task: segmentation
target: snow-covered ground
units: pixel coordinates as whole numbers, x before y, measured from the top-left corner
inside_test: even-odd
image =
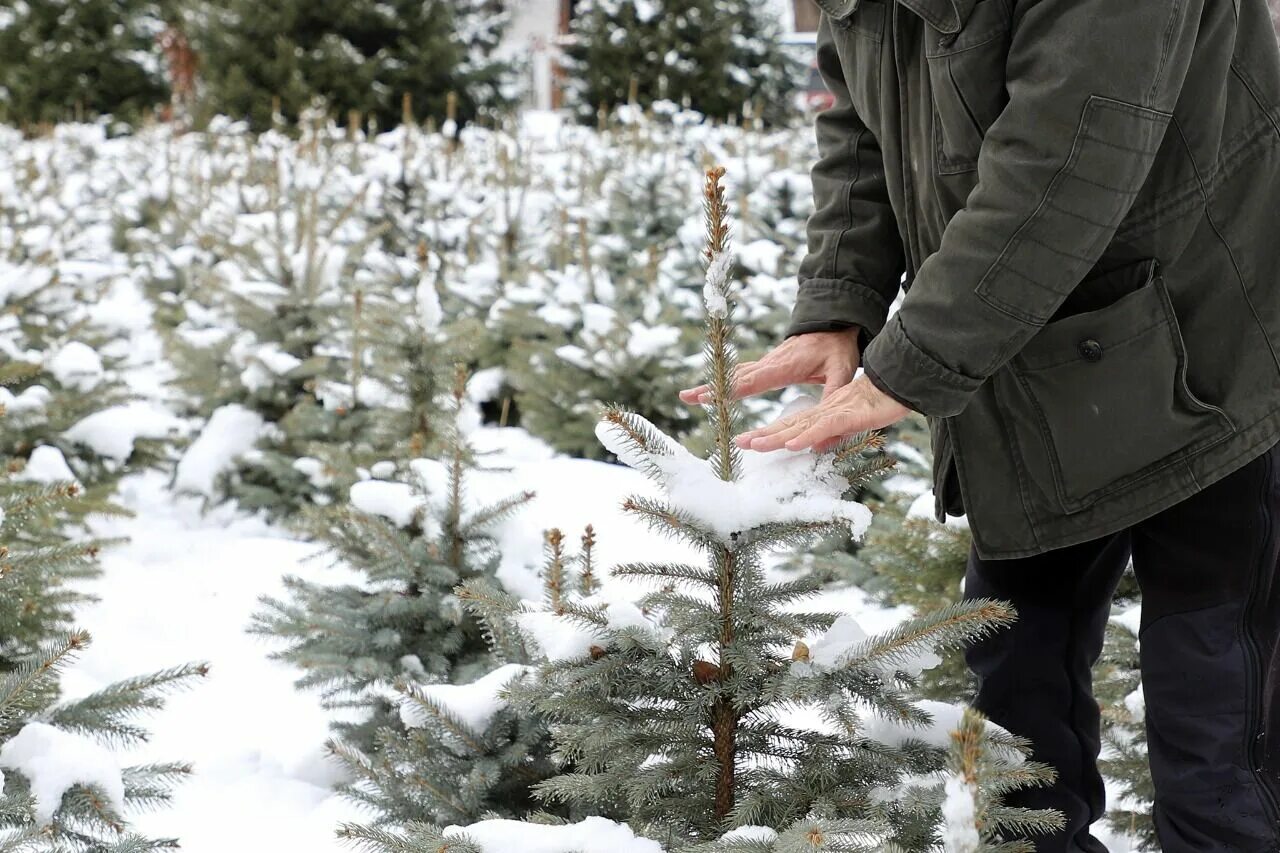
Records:
[[[137,673],[193,660],[211,663],[208,681],[174,699],[149,722],[154,737],[137,758],[192,761],[196,775],[178,790],[173,807],[138,816],[138,827],[148,834],[179,837],[189,853],[304,851],[311,853],[346,850],[333,833],[339,822],[365,816],[330,791],[336,771],[323,754],[328,718],[314,696],[293,690],[294,671],[267,658],[272,645],[243,631],[260,595],[278,594],[284,573],[337,581],[343,571],[314,556],[317,548],[227,508],[204,513],[197,499],[172,495],[164,475],[154,472],[126,479],[120,497],[136,516],[99,525],[104,534],[128,536],[130,542],[103,554],[104,575],[92,588],[103,599],[81,610],[81,623],[92,632],[96,643],[67,675],[68,692],[78,695]],[[506,489],[538,488],[541,496],[503,530],[510,577],[536,563],[542,550],[538,530],[557,523],[569,532],[590,521],[597,528],[604,565],[643,541],[647,554],[655,549],[655,539],[616,509],[625,494],[648,491],[648,482],[631,470],[596,462],[549,457],[524,463],[499,480]],[[828,594],[828,601],[874,632],[892,624],[903,614],[873,605],[856,588]],[[517,430],[510,430],[510,455],[531,455],[537,445]],[[1130,851],[1122,839],[1111,839],[1111,853]],[[679,555],[680,546],[659,541],[656,545]]]
[[[367,817],[331,791],[338,771],[323,754],[329,718],[315,695],[294,691],[295,670],[270,660],[271,642],[245,632],[261,597],[280,594],[285,574],[337,581],[345,571],[316,556],[316,546],[226,505],[206,512],[200,499],[174,493],[167,473],[153,471],[125,478],[118,499],[134,516],[96,522],[97,533],[129,540],[102,553],[103,576],[88,588],[101,599],[80,609],[79,624],[93,634],[95,643],[64,679],[69,695],[84,695],[118,679],[191,661],[209,662],[209,677],[148,721],[152,741],[130,758],[191,761],[196,775],[179,789],[172,807],[134,816],[139,830],[150,835],[179,837],[185,850],[201,853],[351,850],[334,837],[338,823]],[[500,578],[509,590],[531,599],[541,595],[535,569],[543,559],[543,529],[556,526],[572,539],[590,522],[596,531],[598,565],[607,566],[643,554],[647,560],[686,561],[690,556],[680,544],[655,536],[619,510],[627,494],[652,494],[657,487],[633,469],[558,455],[524,430],[477,427],[470,437],[480,451],[494,451],[493,464],[510,470],[474,476],[469,488],[478,504],[527,489],[538,497],[501,526],[496,535],[503,557]],[[142,399],[87,429],[85,439],[108,456],[127,457],[133,437],[156,431],[197,432],[204,424],[184,423],[173,414],[171,376],[151,321],[152,308],[125,262],[107,248],[104,233],[89,241],[96,260],[79,265],[77,275],[106,283],[93,311],[96,322],[122,333],[109,354],[125,359],[127,385]],[[883,610],[858,589],[828,590],[821,608],[848,613],[866,632],[881,632],[906,615],[904,610]],[[84,351],[63,352],[67,375],[102,369]],[[580,849],[621,853],[617,832],[604,828]],[[557,125],[541,114],[542,130],[550,137]],[[1112,840],[1111,853],[1126,853],[1132,845]]]

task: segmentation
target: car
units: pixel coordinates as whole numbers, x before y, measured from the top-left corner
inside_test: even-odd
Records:
[[[787,47],[803,64],[805,77],[797,86],[794,99],[797,109],[805,113],[821,112],[834,104],[834,96],[827,87],[817,67],[815,32],[795,32],[784,35],[783,42]]]
[[[809,63],[805,84],[801,89],[801,109],[807,112],[820,112],[834,105],[835,97],[826,85],[817,66],[816,58]]]

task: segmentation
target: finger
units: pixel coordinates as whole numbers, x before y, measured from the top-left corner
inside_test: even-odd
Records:
[[[710,402],[712,388],[709,384],[703,384],[694,388],[682,390],[678,395],[681,401],[693,405]],[[757,369],[759,361],[741,362],[736,368],[734,374],[735,385],[739,385]],[[739,396],[735,387],[734,396]]]
[[[709,385],[703,384],[694,388],[681,390],[678,394],[680,400],[687,404],[698,404],[702,395],[708,393],[710,389]]]
[[[735,399],[767,392],[805,381],[809,376],[795,374],[793,366],[785,364],[773,364],[761,361],[755,368],[736,377],[732,394]]]
[[[795,451],[806,449],[821,441],[829,439],[838,439],[857,431],[856,426],[859,419],[849,413],[842,412],[819,420],[814,424],[783,443],[787,449]]]
[[[803,424],[799,424],[792,427],[769,434],[753,438],[750,443],[750,450],[766,452],[777,450],[783,447],[793,438],[806,432],[810,428]]]
[[[740,446],[748,446],[752,439],[788,429],[807,421],[811,410],[779,418],[767,424],[745,432],[737,436]]]

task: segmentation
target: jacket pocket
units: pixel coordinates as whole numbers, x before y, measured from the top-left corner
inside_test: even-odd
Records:
[[[1098,499],[1230,435],[1235,426],[1224,411],[1198,397],[1188,385],[1186,349],[1157,259],[1148,258],[1110,271],[1080,285],[1096,293],[1137,284],[1109,305],[1048,322],[1010,362],[1014,400],[1007,400],[1026,471],[1049,473],[1051,489],[1067,514],[1083,510]]]
[[[925,53],[932,93],[934,166],[939,175],[976,170],[982,139],[1007,102],[1006,64],[1011,34],[1011,14],[1004,0],[978,0],[961,30],[950,35],[929,27],[926,31]]]

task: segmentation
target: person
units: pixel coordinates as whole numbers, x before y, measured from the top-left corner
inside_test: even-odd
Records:
[[[1089,831],[1106,806],[1098,767],[1100,715],[1090,680],[1117,580],[1131,560],[1143,593],[1140,645],[1156,828],[1165,853],[1276,853],[1280,848],[1280,268],[1280,52],[1264,0],[819,0],[816,61],[836,103],[815,118],[814,202],[790,325],[780,345],[735,372],[734,395],[753,395],[802,382],[825,386],[818,404],[737,436],[738,446],[757,451],[827,449],[846,435],[889,426],[914,411],[928,420],[933,448],[934,514],[967,517],[973,535],[964,595],[1011,601],[1020,619],[965,652],[978,683],[974,705],[999,724],[1034,741],[1034,755],[1058,770],[1054,785],[1009,796],[1012,804],[1061,809],[1066,828],[1034,839],[1039,853],[1096,853],[1107,848]],[[679,392],[690,405],[706,401],[706,385]]]

